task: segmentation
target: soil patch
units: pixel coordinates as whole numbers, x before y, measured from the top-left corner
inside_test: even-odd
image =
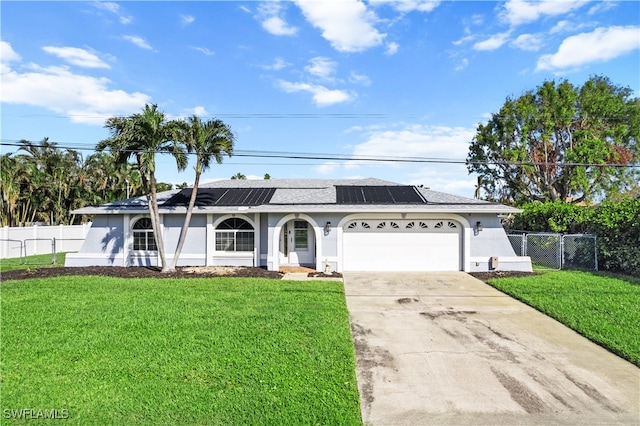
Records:
[[[175,272],[163,273],[157,267],[124,267],[102,266],[90,266],[88,267],[45,267],[13,270],[2,272],[0,276],[0,280],[13,280],[67,276],[104,276],[124,278],[198,278],[221,277],[253,277],[279,279],[284,275],[279,272],[267,270],[263,268],[251,267],[178,267]]]

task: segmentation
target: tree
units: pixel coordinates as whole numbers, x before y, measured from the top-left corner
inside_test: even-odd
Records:
[[[203,172],[209,169],[213,159],[219,164],[222,163],[224,155],[232,156],[235,137],[229,126],[220,120],[216,119],[210,120],[205,123],[196,116],[192,116],[186,122],[180,137],[181,142],[184,143],[190,153],[196,153],[195,176],[188,207],[179,239],[170,269],[174,271],[180,255],[185,241],[197,195],[200,177]]]
[[[142,112],[128,117],[110,117],[104,126],[110,130],[111,136],[98,144],[96,148],[99,152],[109,148],[117,163],[127,163],[130,157],[134,157],[139,171],[146,196],[151,221],[160,260],[162,271],[167,272],[169,267],[166,261],[164,242],[161,230],[157,199],[157,183],[155,173],[155,156],[159,153],[170,153],[176,160],[177,168],[181,171],[185,169],[187,164],[186,152],[179,142],[180,131],[183,127],[180,121],[175,120],[167,121],[165,114],[157,109],[157,105],[150,105],[146,104]]]
[[[467,158],[468,171],[479,174],[479,185],[491,200],[516,203],[527,201],[551,201],[580,202],[624,192],[638,179],[638,170],[627,166],[637,164],[640,151],[640,99],[631,97],[632,89],[614,85],[606,77],[594,76],[581,87],[577,87],[565,80],[559,83],[546,81],[534,91],[529,91],[516,99],[508,98],[498,113],[494,113],[486,124],[479,124]]]
[[[271,178],[270,174],[266,173],[264,176],[264,180],[270,180]]]
[[[78,207],[77,202],[78,179],[82,166],[82,157],[77,151],[68,149],[64,150],[59,149],[56,142],[49,142],[48,138],[44,138],[41,142],[35,143],[25,140],[21,140],[19,149],[22,153],[18,157],[18,161],[22,162],[26,169],[28,177],[23,183],[23,189],[28,190],[31,203],[32,214],[31,219],[38,218],[52,225],[57,224],[69,224],[74,220],[70,212],[73,208]]]
[[[231,175],[231,180],[247,180],[246,175],[243,174],[239,172],[232,176]]]

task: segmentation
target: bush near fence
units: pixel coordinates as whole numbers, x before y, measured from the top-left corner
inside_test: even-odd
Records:
[[[531,232],[543,232],[593,234],[598,235],[598,255],[599,269],[629,274],[635,276],[640,276],[640,198],[621,202],[607,202],[594,206],[580,206],[562,202],[546,203],[530,203],[520,207],[525,211],[516,216],[508,226],[512,229],[525,229]]]

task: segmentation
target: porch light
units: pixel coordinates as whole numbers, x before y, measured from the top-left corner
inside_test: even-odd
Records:
[[[328,235],[330,233],[331,229],[332,226],[330,221],[327,221],[324,228],[325,235]]]
[[[483,229],[481,221],[477,221],[476,224],[476,230],[477,232],[481,232]]]

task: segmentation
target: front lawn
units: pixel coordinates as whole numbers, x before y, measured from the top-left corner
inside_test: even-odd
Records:
[[[123,279],[104,277],[62,277],[1,282],[1,409],[4,417],[13,410],[54,410],[68,414],[70,423],[82,424],[361,424],[358,393],[355,375],[355,359],[342,283],[326,281],[298,282],[251,278],[178,279]]]
[[[630,278],[606,276],[601,274],[573,271],[553,271],[526,277],[489,279],[488,283],[500,290],[526,303],[563,323],[593,341],[635,364],[640,366],[640,281]]]
[[[7,271],[17,269],[23,269],[35,267],[62,266],[65,264],[66,252],[56,253],[55,263],[53,263],[53,256],[50,252],[49,254],[33,255],[17,258],[0,259],[0,271]]]

